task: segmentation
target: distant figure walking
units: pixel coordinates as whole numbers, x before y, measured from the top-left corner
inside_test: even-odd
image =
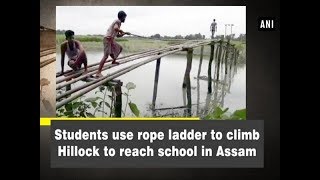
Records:
[[[216,24],[215,19],[213,19],[213,22],[211,24],[210,29],[212,33],[211,39],[213,39],[216,31],[217,31],[217,22]]]

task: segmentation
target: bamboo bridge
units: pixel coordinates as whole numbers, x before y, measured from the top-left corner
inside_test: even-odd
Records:
[[[218,40],[191,40],[181,44],[169,46],[164,48],[149,50],[117,58],[119,65],[111,64],[111,60],[108,60],[104,65],[102,71],[110,69],[116,66],[120,66],[126,63],[134,61],[136,63],[118,70],[100,78],[93,78],[92,75],[96,74],[100,63],[88,64],[87,68],[88,72],[83,75],[84,69],[83,67],[77,71],[68,70],[63,75],[59,74],[56,75],[56,90],[66,87],[66,90],[56,96],[56,109],[61,107],[81,96],[95,89],[100,86],[109,85],[113,86],[115,91],[115,99],[114,103],[115,115],[117,117],[121,117],[122,103],[122,90],[121,92],[122,81],[115,79],[150,62],[156,61],[152,106],[153,110],[155,108],[160,66],[162,57],[174,54],[180,51],[185,51],[187,63],[182,87],[186,88],[187,100],[186,108],[187,108],[190,115],[191,111],[191,96],[190,73],[192,66],[193,52],[194,48],[201,48],[200,53],[200,60],[198,72],[198,78],[200,74],[203,56],[204,46],[210,46],[210,55],[208,68],[207,72],[208,76],[208,94],[212,94],[212,82],[219,81],[219,73],[213,75],[216,77],[212,77],[212,63],[214,59],[217,63],[217,72],[219,72],[220,64],[225,63],[225,64],[229,63],[230,66],[225,65],[224,73],[227,74],[231,69],[232,65],[236,65],[236,63],[240,53],[234,44],[230,43],[230,39],[226,40],[222,39]],[[55,49],[49,49],[51,48],[40,51],[40,57],[45,56],[51,53],[55,53]],[[40,68],[56,60],[54,58],[50,58],[40,63]],[[71,84],[74,84],[79,81],[85,81],[85,83],[74,85],[71,90]]]

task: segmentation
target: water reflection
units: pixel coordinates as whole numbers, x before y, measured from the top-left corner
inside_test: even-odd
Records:
[[[211,112],[217,107],[225,107],[225,98],[227,94],[230,94],[231,87],[234,77],[235,76],[237,67],[235,66],[230,66],[230,70],[227,74],[223,73],[222,72],[223,79],[219,81],[220,80],[216,79],[218,76],[219,78],[219,74],[214,74],[216,75],[213,77],[217,77],[213,80],[213,93],[208,93],[206,97],[205,103],[205,107],[202,110],[198,111],[197,116],[203,117],[209,113],[207,112]],[[216,71],[216,73],[219,73],[221,71]]]

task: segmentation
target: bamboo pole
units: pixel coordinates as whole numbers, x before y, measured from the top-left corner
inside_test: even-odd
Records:
[[[190,73],[192,66],[192,60],[193,52],[193,48],[188,48],[187,51],[187,64],[185,73],[184,77],[183,86],[184,89],[186,86],[186,82],[188,77],[190,77]]]
[[[122,59],[133,56],[140,54],[142,54],[147,53],[152,51],[156,51],[156,49],[151,49],[153,50],[149,50],[141,52],[130,54],[126,56],[119,57],[118,60],[121,59]],[[65,76],[71,75],[75,72],[73,70],[69,70],[64,73]],[[98,63],[94,63],[87,66],[87,68],[99,65],[100,63],[99,61]],[[57,77],[63,76],[60,74],[56,74],[56,78]],[[110,59],[105,62],[110,62],[114,60]],[[85,68],[83,67],[81,68],[79,69],[82,70]]]
[[[218,58],[218,54],[220,46],[217,46],[216,49],[215,60],[219,59]]]
[[[190,117],[191,115],[192,102],[191,95],[191,86],[190,77],[190,73],[192,66],[193,49],[194,48],[189,48],[187,52],[187,66],[185,75],[184,84],[186,84],[187,94],[187,116]]]
[[[234,59],[234,54],[235,56],[234,52],[235,46],[233,45],[231,45],[231,50],[229,51],[233,54],[232,55],[230,59],[230,74],[231,72],[232,66]]]
[[[235,63],[236,65],[239,55],[240,55],[239,50],[236,50],[235,59]]]
[[[83,69],[70,74],[65,77],[60,79],[56,81],[56,84],[58,84],[73,78],[74,77],[78,76],[77,80],[71,82],[73,83],[89,76],[95,74],[95,73],[98,69],[98,67],[94,67],[92,68],[88,68],[87,73],[88,74],[82,75],[83,71],[84,73]],[[168,50],[162,50],[158,52],[145,53],[136,57],[127,57],[131,60],[136,60],[142,58],[159,53],[160,52],[164,52]],[[112,64],[106,64],[105,62],[103,70],[109,69],[110,67],[117,66]],[[121,65],[122,64],[124,60],[124,62],[128,62],[127,59],[123,58],[118,58],[122,60],[118,61]],[[107,67],[109,68],[106,68]],[[92,72],[94,73],[91,73]]]
[[[186,93],[186,88],[182,88],[182,93],[183,105],[187,107],[187,102],[185,101],[187,101],[186,97],[187,91]],[[184,111],[184,116],[186,116],[186,111]]]
[[[222,40],[219,42],[220,44],[218,55],[218,59],[217,74],[217,82],[219,80],[220,68],[221,57],[222,51]]]
[[[99,82],[99,78],[97,81],[93,81],[82,85],[75,88],[70,91],[64,92],[66,93],[61,94],[56,97],[56,100],[58,100],[63,97],[67,95],[71,94],[81,89],[97,82],[98,80]],[[180,51],[184,48],[181,47],[175,50],[170,51],[170,52],[165,52],[167,53],[161,54],[160,58],[161,57],[169,54],[173,54],[171,52],[173,52]],[[109,76],[111,76],[127,69],[131,67],[127,67],[125,68],[124,68],[112,73],[113,74],[109,74]],[[195,44],[192,46],[190,44],[190,48],[191,47],[197,46],[199,44]],[[83,77],[79,77],[76,79],[78,79]],[[141,63],[142,63],[146,61],[142,61]],[[103,79],[105,78],[107,77],[103,77]],[[69,84],[71,83],[66,83]],[[136,63],[135,65],[137,65]]]
[[[212,67],[212,63],[214,55],[214,43],[212,42],[210,46],[211,50],[210,51],[210,57],[208,67],[208,93],[212,93],[212,73],[211,71]]]
[[[56,107],[57,109],[66,104],[77,98],[86,93],[104,84],[109,81],[122,75],[129,72],[134,69],[153,61],[164,56],[175,53],[182,50],[182,48],[175,50],[159,55],[151,57],[145,60],[144,61],[131,66],[120,72],[111,76],[106,77],[106,76],[96,80],[97,81],[92,81],[96,84],[93,84],[87,85],[81,88],[81,91],[76,94],[57,103],[56,102]]]
[[[197,78],[197,116],[199,116],[199,112],[200,112],[199,108],[200,100],[200,80],[201,79]]]
[[[162,51],[171,50],[169,49],[180,47],[184,44],[178,44],[180,45],[175,45],[162,48],[158,49],[149,50],[141,52],[135,53],[125,56],[119,57],[118,60],[126,58],[133,56],[137,56],[142,55],[147,53],[156,54]],[[74,70],[69,70],[64,73],[65,76],[70,76],[77,72],[72,71]],[[100,64],[100,62],[96,63],[86,66],[89,68],[90,67],[96,66]],[[62,76],[61,74],[57,74],[56,77],[58,77]],[[105,62],[110,62],[113,60],[111,59],[110,59]],[[82,70],[85,68],[80,68],[80,70]],[[61,80],[58,80],[60,81],[57,81],[58,84]],[[67,79],[72,77],[66,77]],[[76,74],[75,76],[77,76]]]
[[[184,106],[171,107],[163,108],[159,108],[154,110],[166,110],[177,109],[184,108],[188,108],[185,104]]]
[[[203,56],[204,45],[201,46],[200,56],[200,60],[199,65],[198,72],[197,76],[199,77],[201,72],[201,68],[202,64]]]
[[[230,44],[230,40],[229,38],[226,46],[225,55],[225,74],[227,74],[228,68],[227,69],[228,65],[227,67],[228,62],[229,48]]]
[[[156,109],[155,108],[155,106],[157,95],[157,90],[158,86],[159,74],[160,66],[161,58],[159,58],[158,60],[157,58],[156,69],[155,73],[154,86],[153,93],[152,106],[152,110]]]
[[[115,117],[121,117],[122,109],[122,89],[121,91],[122,82],[118,82],[117,85],[113,86],[115,87],[115,94],[116,96],[114,105],[115,111]]]
[[[236,65],[236,53],[237,51],[235,47],[234,52],[234,58],[233,56],[234,60],[233,58],[234,62],[234,68]]]
[[[90,81],[75,88],[69,91],[65,91],[67,92],[61,94],[57,96],[56,95],[56,100],[58,100],[77,91],[78,91],[90,85],[94,84],[100,80],[98,79],[97,79],[93,81]],[[120,69],[108,75],[111,76],[127,69],[129,68],[127,67]],[[105,78],[108,76],[105,76],[101,78]],[[69,84],[65,85],[67,86],[71,84],[70,82]]]
[[[192,113],[192,108],[191,110],[192,106],[192,102],[191,93],[191,87],[190,76],[189,74],[186,80],[187,98],[187,108],[188,106],[187,111],[187,116],[190,117],[191,117]]]
[[[181,45],[176,45],[163,48],[155,50],[152,50],[152,52],[140,53],[135,54],[135,56],[139,56],[134,58],[138,59],[144,57],[148,56],[146,55],[151,55],[156,54],[160,52],[165,52],[179,48],[183,46],[185,44],[179,44]],[[65,75],[65,77],[56,81],[57,84],[72,78],[76,76],[78,76],[82,74],[84,68],[79,69],[81,70],[75,72],[71,70],[71,72],[63,74]],[[126,58],[134,55],[132,55],[132,53],[131,55],[125,56],[118,58],[119,59],[117,60]],[[97,67],[95,68],[89,68],[88,71],[89,72],[93,71],[94,70],[98,69]],[[99,64],[101,62],[93,64],[92,64],[88,66],[87,67],[91,67]],[[198,44],[196,44],[197,45],[199,45],[204,43],[206,42],[201,42]],[[56,77],[61,76],[60,74],[58,75],[56,75]],[[192,45],[190,46],[194,46],[195,44],[190,44]],[[109,62],[113,60],[111,60],[106,61]]]
[[[96,70],[88,70],[88,73],[83,75],[78,76],[80,77],[73,78],[73,79],[62,84],[56,86],[57,91],[59,89],[60,89],[69,84],[72,84],[80,80],[86,79],[86,78],[91,76],[92,75],[96,73]],[[131,57],[127,59],[123,59],[122,61],[119,61],[119,64],[122,64],[133,61],[133,60],[137,60],[135,58]],[[106,70],[111,68],[118,65],[110,64],[105,65],[102,69],[102,70]],[[146,55],[145,57],[149,56],[150,55]]]

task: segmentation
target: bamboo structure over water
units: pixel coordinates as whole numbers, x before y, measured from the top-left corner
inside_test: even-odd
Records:
[[[225,67],[225,72],[227,75],[227,64],[229,60],[231,64],[236,63],[237,55],[240,53],[236,50],[234,45],[230,44],[230,39],[227,42],[222,40],[216,41],[210,40],[190,41],[186,43],[167,47],[159,49],[154,49],[132,54],[118,58],[119,65],[115,65],[110,63],[105,63],[102,69],[103,71],[129,62],[135,61],[136,63],[117,70],[105,76],[95,79],[90,77],[97,72],[99,63],[88,65],[88,72],[83,75],[83,68],[77,71],[68,71],[62,76],[61,74],[57,74],[56,91],[64,87],[69,87],[66,91],[56,96],[57,101],[56,106],[57,109],[100,86],[105,84],[125,74],[146,64],[157,60],[155,73],[153,94],[152,99],[152,108],[154,116],[156,110],[160,110],[155,108],[161,61],[161,57],[167,56],[181,51],[186,51],[187,59],[187,64],[184,76],[183,85],[182,87],[186,89],[186,104],[182,107],[186,107],[186,116],[192,116],[191,90],[190,73],[192,66],[193,49],[201,46],[200,62],[198,72],[198,79],[201,72],[204,45],[210,45],[210,57],[208,69],[208,93],[212,94],[212,81],[215,80],[219,81],[219,73],[220,65],[224,59]],[[115,111],[116,117],[121,117],[121,104],[122,99],[120,98],[121,94],[121,83],[114,85],[117,97],[115,101]],[[211,66],[213,61],[216,62],[216,66],[217,77],[212,76]],[[86,83],[75,86],[70,90],[70,85],[79,81],[83,81],[87,79],[92,79]],[[229,56],[230,52],[232,56]]]

